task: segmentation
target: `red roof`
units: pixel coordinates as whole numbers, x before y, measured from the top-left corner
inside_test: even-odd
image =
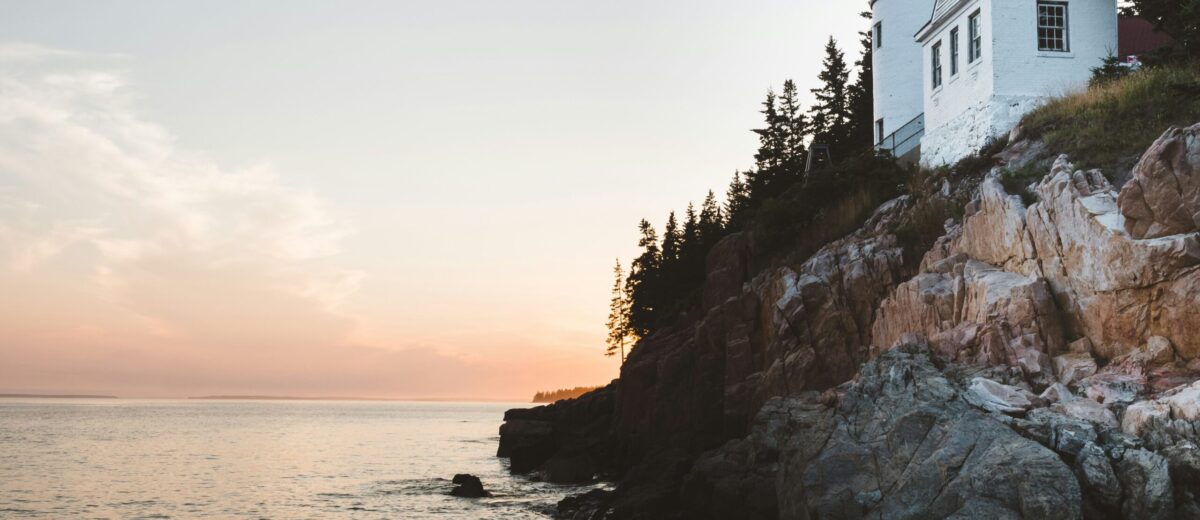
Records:
[[[1173,40],[1168,36],[1155,30],[1152,23],[1142,18],[1121,16],[1119,20],[1118,33],[1118,55],[1122,57],[1143,54],[1171,44]]]

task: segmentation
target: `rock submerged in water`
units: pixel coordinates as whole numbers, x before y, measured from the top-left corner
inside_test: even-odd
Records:
[[[451,481],[457,486],[449,493],[453,496],[464,498],[482,498],[491,496],[491,494],[484,489],[482,482],[478,477],[468,474],[456,474]]]

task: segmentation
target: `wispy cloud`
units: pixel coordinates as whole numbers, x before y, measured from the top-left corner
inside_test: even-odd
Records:
[[[124,74],[53,59],[79,54],[26,43],[0,43],[0,259],[10,269],[28,272],[65,254],[103,274],[101,289],[122,288],[126,271],[181,257],[200,268],[231,269],[253,274],[274,290],[287,291],[331,309],[354,292],[362,274],[318,261],[338,254],[352,227],[311,190],[290,185],[268,163],[232,170],[183,149],[167,130],[139,116]]]

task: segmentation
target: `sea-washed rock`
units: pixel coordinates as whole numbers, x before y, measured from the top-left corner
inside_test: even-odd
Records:
[[[486,491],[480,479],[474,475],[466,474],[457,474],[453,477],[452,482],[456,487],[449,493],[453,496],[464,498],[481,498],[490,496],[490,493]]]

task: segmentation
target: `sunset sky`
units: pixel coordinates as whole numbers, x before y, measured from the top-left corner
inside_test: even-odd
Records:
[[[823,43],[832,33],[854,61],[866,0],[640,1],[513,0],[387,1],[252,0],[246,2],[2,0],[0,19],[0,392],[93,393],[153,397],[237,394],[527,400],[536,390],[606,383],[617,375],[617,361],[602,355],[613,260],[635,255],[637,221],[644,216],[660,227],[668,212],[724,188],[735,170],[752,166],[760,104],[767,89],[794,77],[803,91],[815,86]]]

